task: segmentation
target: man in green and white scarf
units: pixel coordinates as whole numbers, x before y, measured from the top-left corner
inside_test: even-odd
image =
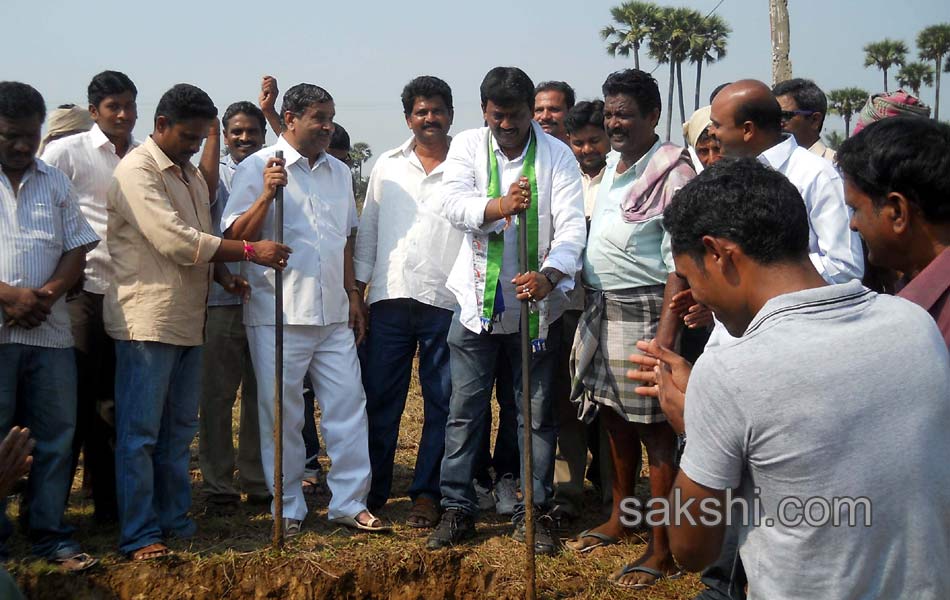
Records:
[[[557,426],[551,391],[561,337],[561,316],[567,304],[566,292],[572,289],[586,237],[581,172],[571,150],[533,123],[534,85],[525,72],[513,67],[496,67],[487,74],[481,85],[481,102],[487,127],[466,131],[455,137],[444,165],[442,211],[447,220],[466,234],[447,285],[461,305],[448,334],[453,387],[446,433],[446,449],[441,472],[443,518],[426,545],[432,549],[453,545],[473,535],[477,505],[473,482],[473,465],[490,411],[491,386],[498,352],[504,348],[511,359],[520,420],[521,384],[519,317],[521,300],[531,301],[530,334],[532,342],[531,386],[534,499],[541,515],[550,508]],[[519,274],[516,214],[526,212],[529,272]],[[542,518],[537,519],[535,551],[549,554],[554,552],[554,541]],[[515,539],[524,539],[524,505],[517,505],[514,513]]]

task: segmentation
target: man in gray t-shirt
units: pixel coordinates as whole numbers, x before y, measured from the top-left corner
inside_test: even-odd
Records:
[[[661,403],[675,428],[684,426],[689,437],[674,490],[681,504],[694,500],[670,529],[674,557],[687,568],[700,569],[717,557],[726,525],[702,524],[730,512],[723,501],[730,495],[758,505],[759,522],[740,523],[739,546],[752,598],[854,599],[861,598],[949,598],[950,590],[950,459],[950,358],[936,326],[926,312],[903,299],[878,295],[855,282],[827,286],[807,258],[807,219],[796,191],[781,175],[748,159],[718,164],[684,187],[663,216],[672,239],[677,272],[688,279],[696,300],[709,306],[738,342],[728,347],[705,352],[692,371],[673,353],[651,346],[662,362],[655,370]]]

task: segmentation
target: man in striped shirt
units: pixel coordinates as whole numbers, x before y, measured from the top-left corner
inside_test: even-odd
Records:
[[[69,181],[60,171],[35,158],[46,108],[42,97],[33,87],[17,82],[0,82],[0,277],[0,435],[4,435],[14,423],[14,417],[31,430],[36,441],[28,492],[29,502],[28,532],[33,544],[33,553],[69,570],[84,570],[97,561],[81,552],[63,518],[70,481],[71,446],[76,424],[76,367],[71,348],[73,341],[64,295],[80,279],[85,263],[85,253],[97,245],[99,239],[84,219],[73,198]],[[5,515],[0,515],[0,558],[6,558],[4,544],[12,529]]]

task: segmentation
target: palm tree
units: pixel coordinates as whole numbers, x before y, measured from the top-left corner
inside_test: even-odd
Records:
[[[655,26],[656,18],[659,8],[652,3],[631,1],[611,8],[611,14],[614,21],[619,27],[611,25],[605,26],[600,33],[603,40],[614,39],[607,44],[607,53],[612,56],[620,55],[626,57],[633,51],[635,68],[640,69],[639,51],[641,46],[652,33]]]
[[[688,57],[690,32],[690,27],[695,11],[685,8],[676,8],[664,7],[659,10],[655,29],[651,35],[649,45],[649,55],[660,64],[670,64],[669,75],[668,99],[666,104],[667,112],[666,137],[667,141],[671,139],[672,125],[672,111],[674,84],[676,80],[677,66],[682,64]],[[680,104],[681,112],[685,112],[682,99],[682,89],[680,89]]]
[[[903,41],[893,40],[887,38],[878,42],[870,43],[864,46],[865,58],[864,66],[867,67],[875,66],[883,71],[884,81],[884,91],[888,92],[888,81],[887,74],[889,69],[894,66],[903,66],[908,50],[906,45]]]
[[[915,96],[920,97],[920,89],[923,85],[932,86],[934,79],[934,70],[930,65],[922,62],[912,62],[904,65],[898,72],[896,78],[899,85],[903,87],[909,87]]]
[[[720,60],[725,57],[728,37],[732,30],[722,17],[712,15],[705,18],[691,37],[690,41],[689,62],[696,64],[696,83],[695,88],[694,111],[700,107],[700,96],[702,69],[704,63],[711,64]]]
[[[861,88],[853,88],[833,89],[828,94],[829,105],[832,111],[840,115],[845,120],[845,138],[850,137],[850,125],[852,116],[862,108],[869,97],[869,93]]]
[[[840,132],[835,130],[829,133],[825,134],[825,145],[832,150],[837,151],[846,138],[842,136]]]
[[[362,182],[362,165],[372,157],[372,152],[370,146],[363,142],[358,142],[353,144],[350,152],[350,156],[358,171],[358,179]]]
[[[939,120],[941,68],[945,56],[950,54],[950,23],[943,23],[925,28],[919,33],[916,41],[919,52],[919,57],[923,60],[934,60],[935,86],[934,119]],[[950,61],[945,66],[945,71],[950,72]]]

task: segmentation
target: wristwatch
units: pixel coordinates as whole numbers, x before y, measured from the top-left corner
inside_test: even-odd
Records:
[[[545,267],[540,271],[548,280],[552,287],[552,289],[556,287],[559,282],[566,276],[556,269],[552,267]]]

